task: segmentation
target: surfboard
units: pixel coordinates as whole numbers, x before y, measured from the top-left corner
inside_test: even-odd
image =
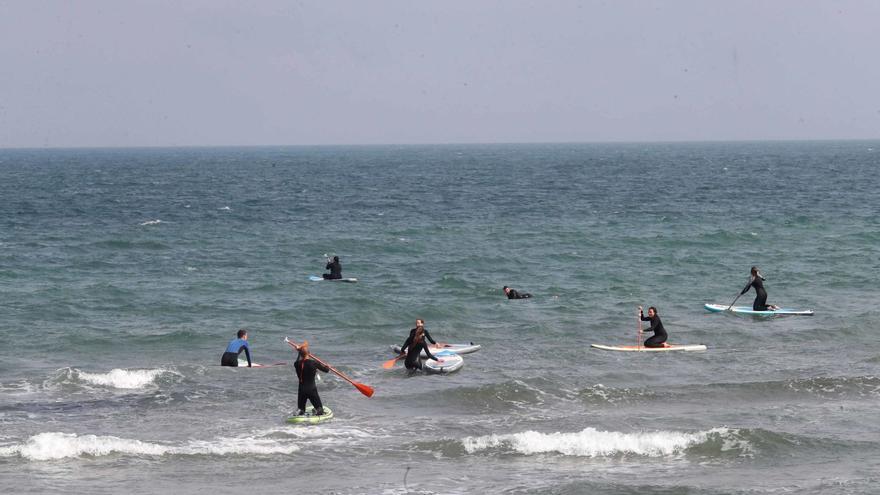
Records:
[[[481,349],[481,345],[475,344],[472,342],[468,344],[451,344],[441,343],[429,345],[429,350],[434,354],[443,351],[449,351],[456,354],[467,354],[475,352]],[[399,354],[401,351],[401,346],[392,344],[391,349],[395,354]],[[423,349],[421,354],[423,358],[427,356]]]
[[[591,344],[592,348],[611,351],[636,352],[655,352],[678,351],[703,351],[707,350],[707,346],[702,344],[691,345],[667,344],[666,347],[650,348],[642,346],[626,345],[613,346],[597,344]]]
[[[333,411],[328,406],[323,406],[324,414],[319,416],[315,415],[313,406],[308,405],[303,415],[294,415],[287,418],[285,422],[292,424],[316,424],[328,421],[334,417]]]
[[[286,362],[282,362],[269,364],[261,364],[252,362],[251,365],[252,368],[265,368],[279,366],[283,366],[287,364]],[[238,367],[242,367],[247,368],[248,364],[246,360],[238,360]]]
[[[312,281],[331,281],[338,282],[357,283],[359,279],[355,278],[330,279],[325,279],[320,276],[311,275],[309,278]]]
[[[464,363],[463,358],[459,355],[453,352],[444,350],[436,353],[431,353],[438,359],[436,360],[428,359],[423,362],[423,370],[428,373],[441,374],[451,373],[460,369]]]
[[[734,313],[747,315],[766,316],[811,316],[815,313],[811,310],[801,310],[786,308],[781,308],[776,310],[756,311],[748,306],[734,306],[729,310]],[[711,312],[723,312],[728,310],[729,305],[717,304],[711,304],[707,303],[703,305],[705,309]]]

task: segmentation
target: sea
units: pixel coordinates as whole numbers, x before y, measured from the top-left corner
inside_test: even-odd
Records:
[[[880,492],[880,177],[880,141],[542,144],[0,150],[0,486],[14,494],[199,494],[325,493],[344,494],[875,494]],[[351,380],[376,390],[370,398],[334,373],[322,374],[318,391],[336,417],[319,425],[290,425],[284,420],[296,410],[297,381],[286,339],[310,342],[311,351]],[[439,342],[481,344],[456,373],[433,375],[382,366],[418,318]],[[753,264],[763,272],[770,304],[815,311],[814,316],[766,318],[707,312],[704,303],[731,304],[746,284]],[[673,344],[706,344],[703,352],[625,353],[591,349],[590,344],[637,345],[639,335],[638,306],[656,306]],[[240,328],[247,328],[254,362],[276,366],[249,368],[219,367],[221,353]],[[310,281],[334,254],[357,283]],[[531,299],[507,300],[504,285],[533,294]],[[736,304],[751,305],[755,292],[748,292]]]

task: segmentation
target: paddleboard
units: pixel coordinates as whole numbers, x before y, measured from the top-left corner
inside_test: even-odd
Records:
[[[287,418],[285,422],[292,424],[318,424],[329,420],[334,417],[333,411],[328,406],[323,406],[324,414],[319,416],[315,415],[313,406],[308,405],[303,415],[294,415]]]
[[[654,352],[677,351],[703,351],[707,350],[707,346],[702,344],[690,345],[667,344],[666,347],[652,348],[642,346],[626,345],[613,346],[597,344],[591,344],[591,347],[603,350],[631,352]]]
[[[749,306],[734,306],[729,310],[734,313],[740,314],[762,316],[782,316],[786,315],[801,316],[811,316],[815,313],[811,310],[799,310],[787,308],[782,308],[775,310],[755,311]],[[729,305],[715,304],[710,304],[708,303],[703,305],[705,309],[711,312],[723,312],[728,310]]]
[[[443,374],[455,372],[463,366],[464,362],[461,356],[453,352],[444,350],[436,353],[431,352],[438,359],[435,360],[428,359],[422,362],[423,370],[428,373]]]
[[[261,364],[252,362],[251,368],[262,368],[287,365],[283,362],[268,364]],[[242,367],[247,368],[248,364],[246,360],[238,360],[238,367]]]
[[[309,278],[312,281],[325,281],[343,282],[354,283],[358,282],[358,278],[353,278],[331,279],[325,279],[320,276],[311,275]]]
[[[456,354],[467,354],[475,352],[481,349],[481,345],[471,343],[467,344],[450,344],[442,343],[429,345],[429,349],[432,354],[443,351],[449,351]],[[401,346],[397,345],[392,345],[391,348],[395,354],[400,354],[401,350]],[[423,349],[421,356],[426,358],[426,354]]]

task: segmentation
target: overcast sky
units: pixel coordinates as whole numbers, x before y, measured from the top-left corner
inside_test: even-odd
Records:
[[[0,147],[136,146],[494,142],[565,142],[880,138],[880,1],[550,1],[370,1],[114,0],[50,1],[0,0]]]

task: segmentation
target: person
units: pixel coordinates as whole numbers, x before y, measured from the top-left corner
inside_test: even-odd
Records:
[[[336,280],[342,278],[341,269],[342,271],[341,264],[338,256],[334,256],[331,262],[330,259],[324,268],[330,270],[329,274],[326,273],[322,275],[325,280]]]
[[[330,368],[310,358],[309,345],[305,340],[301,345],[297,346],[298,357],[294,364],[297,377],[299,382],[297,404],[299,416],[305,414],[306,400],[310,401],[314,409],[314,415],[323,415],[324,411],[321,400],[318,394],[315,378],[317,371],[329,372]]]
[[[778,306],[766,303],[767,299],[767,293],[763,285],[764,278],[756,266],[752,266],[749,280],[747,284],[740,294],[741,295],[745,294],[750,288],[754,287],[756,293],[756,297],[753,303],[753,310],[757,311],[778,310]]]
[[[416,319],[416,327],[411,329],[408,337],[404,343],[401,347],[401,352],[410,344],[411,344],[414,338],[417,331],[421,329],[424,334],[425,338],[432,344],[436,346],[438,344],[431,336],[428,331],[424,327],[425,323],[423,319]]]
[[[508,299],[523,299],[532,297],[530,293],[521,293],[507,286],[505,286],[502,288]]]
[[[650,321],[650,327],[644,331],[654,332],[654,335],[644,341],[644,346],[649,348],[664,347],[668,336],[658,314],[656,307],[652,306],[648,308],[648,316],[645,316],[642,310],[642,306],[639,306],[640,317],[641,321]]]
[[[414,329],[414,333],[411,338],[408,338],[401,350],[401,354],[406,353],[405,366],[408,370],[422,369],[421,352],[424,351],[428,359],[437,359],[430,351],[426,343],[426,334],[423,326],[418,326]]]
[[[248,337],[248,333],[246,329],[240,329],[237,333],[237,338],[230,341],[224,353],[221,358],[221,366],[227,366],[238,367],[238,357],[241,352],[244,351],[246,355],[248,363],[248,367],[252,367],[251,357],[249,352]]]

